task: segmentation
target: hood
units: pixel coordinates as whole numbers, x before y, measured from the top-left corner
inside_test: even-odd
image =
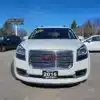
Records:
[[[39,49],[54,49],[52,50],[56,49],[54,50],[59,49],[63,49],[61,50],[65,49],[70,50],[75,50],[79,48],[82,44],[83,43],[79,40],[75,39],[71,40],[61,39],[40,39],[42,40],[35,39],[33,40],[29,39],[24,41],[20,44],[26,49],[30,50],[34,49],[32,50]]]

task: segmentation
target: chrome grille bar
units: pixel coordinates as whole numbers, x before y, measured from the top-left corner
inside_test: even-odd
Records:
[[[73,66],[73,51],[69,50],[61,50],[57,51],[49,50],[30,50],[29,53],[29,65],[30,63],[32,67],[35,68],[40,69],[45,68],[49,68],[47,69],[52,68],[54,68],[57,69],[55,68],[60,69],[58,68],[63,68],[67,69]],[[44,59],[46,60],[40,59],[44,56],[55,56],[58,58],[56,59]]]

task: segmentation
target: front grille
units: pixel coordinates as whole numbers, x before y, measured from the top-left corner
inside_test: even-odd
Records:
[[[34,68],[40,69],[44,68],[42,69],[47,68],[68,68],[73,66],[73,52],[71,51],[62,51],[60,50],[55,52],[55,51],[40,50],[30,50],[29,53],[29,65],[30,65]],[[40,59],[44,57],[44,56],[47,57],[47,56],[52,57],[56,56],[58,58],[56,59],[51,59],[53,58],[49,59]]]
[[[64,68],[68,68],[69,66],[69,68],[73,66],[73,56],[72,51],[58,51],[57,54],[58,57],[57,62],[57,67],[58,67],[61,68],[59,67]]]
[[[45,60],[42,59],[44,55],[45,56],[49,56],[49,55],[53,56],[55,53],[52,51],[43,51],[35,50],[37,51],[33,50],[35,51],[31,50],[29,53],[29,64],[30,64],[35,68],[43,68],[54,67],[55,65],[55,61],[53,59]]]

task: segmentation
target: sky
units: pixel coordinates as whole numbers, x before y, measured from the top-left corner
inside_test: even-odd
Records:
[[[23,18],[24,20],[24,25],[18,26],[19,27],[24,28],[28,31],[30,31],[34,30],[34,28],[42,25],[47,26],[59,26],[63,25],[70,26],[73,20],[76,20],[77,24],[79,25],[83,24],[86,20],[93,18],[99,18],[100,16],[100,1],[98,0],[0,0],[0,26],[1,28],[3,24],[7,19],[12,18]]]

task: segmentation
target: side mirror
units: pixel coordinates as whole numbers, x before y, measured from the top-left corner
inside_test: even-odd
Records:
[[[25,40],[29,39],[28,38],[28,36],[26,36],[22,39]]]
[[[86,42],[90,43],[91,41],[90,40],[86,40]]]

